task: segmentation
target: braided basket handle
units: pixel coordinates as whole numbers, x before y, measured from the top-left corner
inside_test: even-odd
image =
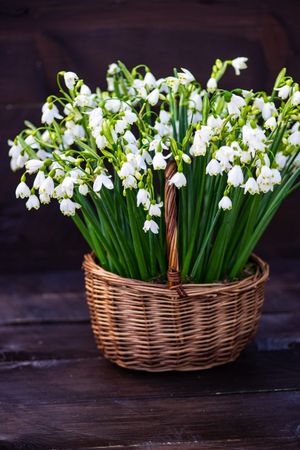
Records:
[[[168,277],[168,288],[177,287],[178,294],[183,295],[183,290],[180,288],[181,282],[177,242],[177,216],[176,193],[176,188],[174,184],[170,184],[170,180],[177,170],[177,166],[175,160],[169,161],[165,170],[165,189],[164,194],[166,234],[166,235],[168,266],[167,278]]]

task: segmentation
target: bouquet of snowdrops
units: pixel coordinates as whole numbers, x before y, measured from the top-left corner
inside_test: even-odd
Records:
[[[28,122],[25,129],[10,143],[11,170],[25,169],[16,191],[16,197],[25,198],[27,209],[38,209],[41,205],[56,201],[62,213],[72,218],[103,268],[122,276],[144,280],[165,280],[167,267],[164,213],[164,170],[169,160],[176,161],[177,171],[169,182],[178,187],[178,246],[181,275],[185,282],[211,282],[234,279],[243,275],[252,251],[283,200],[300,184],[296,181],[300,174],[299,87],[283,69],[278,76],[271,94],[236,89],[230,91],[219,88],[219,82],[226,69],[231,66],[237,75],[246,67],[247,58],[240,57],[233,60],[216,60],[205,89],[187,69],[175,70],[172,76],[156,79],[147,66],[140,65],[129,71],[121,61],[110,65],[107,74],[107,91],[97,89],[94,93],[74,72],[59,72],[57,78],[59,94],[49,96],[42,108],[42,125],[37,127]]]

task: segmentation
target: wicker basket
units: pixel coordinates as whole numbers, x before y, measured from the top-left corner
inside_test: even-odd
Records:
[[[150,371],[167,371],[172,370],[183,371],[205,369],[235,360],[256,332],[264,297],[264,285],[269,273],[268,265],[255,255],[251,256],[257,267],[254,274],[240,281],[227,283],[209,284],[181,284],[177,252],[176,197],[175,188],[166,181],[165,202],[166,233],[169,265],[168,276],[168,285],[158,284],[125,278],[106,271],[96,264],[92,254],[84,256],[84,265],[87,297],[93,330],[97,344],[106,358],[122,367]],[[175,169],[172,163],[166,168],[166,180],[171,177]]]

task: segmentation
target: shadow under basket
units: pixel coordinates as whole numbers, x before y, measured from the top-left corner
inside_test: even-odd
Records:
[[[168,285],[140,281],[122,277],[104,270],[96,263],[92,254],[86,255],[83,262],[87,298],[93,331],[98,346],[106,358],[124,368],[155,372],[176,370],[185,371],[204,369],[234,361],[255,334],[258,324],[264,299],[264,286],[269,274],[268,265],[257,256],[252,254],[255,269],[253,274],[241,280],[227,283],[203,284],[181,284],[177,249],[176,190],[168,181],[176,169],[174,162],[169,162],[166,171],[165,196],[165,214],[168,267]]]

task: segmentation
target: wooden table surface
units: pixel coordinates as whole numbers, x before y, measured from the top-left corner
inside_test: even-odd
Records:
[[[0,449],[158,449],[214,449],[262,449],[300,449],[300,260],[274,261],[271,267],[271,279],[268,285],[264,312],[256,339],[235,363],[203,372],[154,374],[134,372],[119,368],[104,360],[96,349],[90,327],[83,289],[83,280],[81,272],[69,272],[0,276]]]

